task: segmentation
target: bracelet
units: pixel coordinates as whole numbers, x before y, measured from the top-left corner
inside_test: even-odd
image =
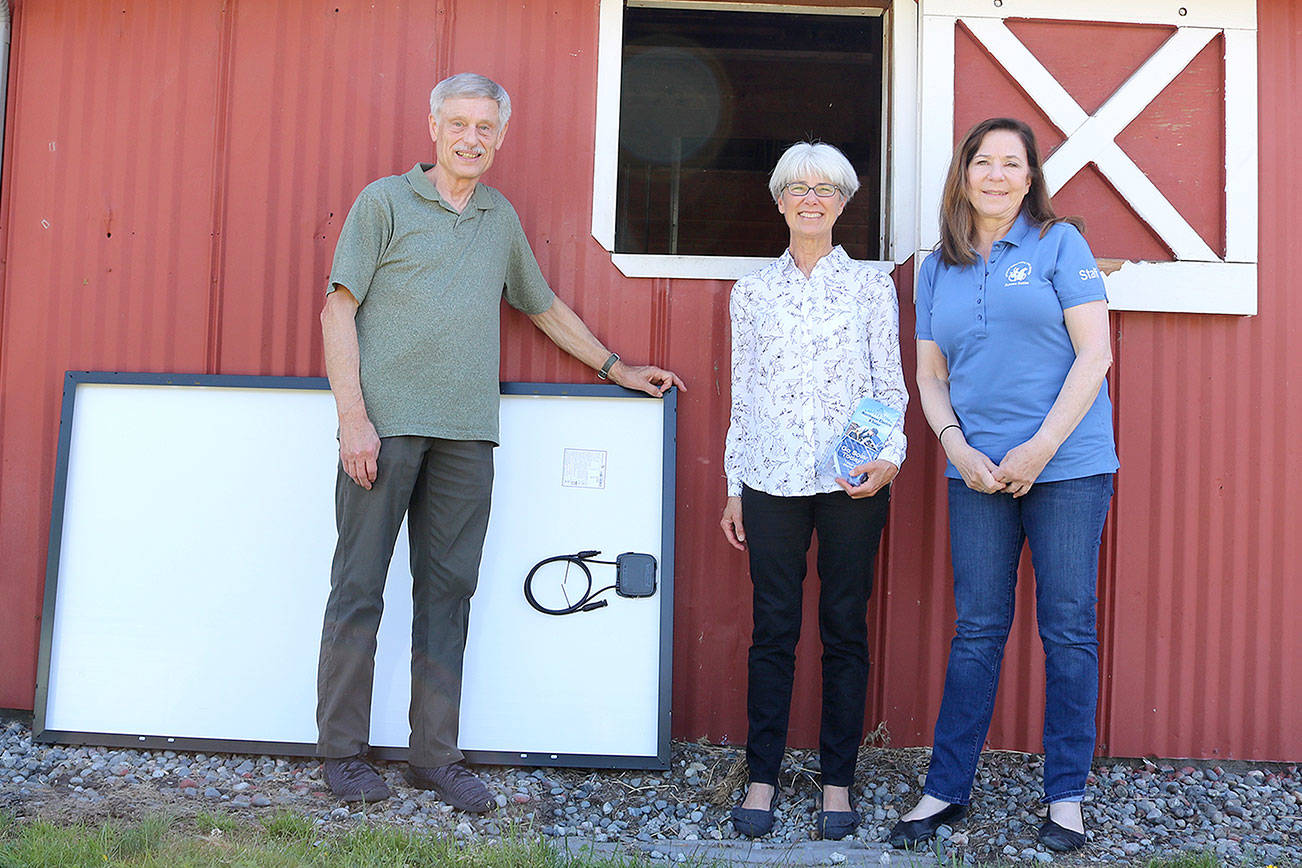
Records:
[[[944,426],[937,435],[938,442],[942,439],[945,432],[951,428],[958,428],[961,432],[962,430],[960,425],[956,423],[951,423],[951,424]]]
[[[612,352],[597,374],[598,377],[603,380],[608,379],[608,375],[614,364],[620,360],[618,354]]]

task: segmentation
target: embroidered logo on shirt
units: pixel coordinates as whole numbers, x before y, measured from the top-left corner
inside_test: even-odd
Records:
[[[1015,285],[1024,285],[1028,283],[1032,268],[1029,262],[1023,261],[1019,261],[1010,266],[1007,270],[1005,275],[1006,279],[1006,286]]]

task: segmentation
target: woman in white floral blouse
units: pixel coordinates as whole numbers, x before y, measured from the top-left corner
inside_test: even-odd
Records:
[[[720,525],[731,546],[748,551],[753,593],[753,635],[748,661],[748,760],[750,783],[743,803],[731,812],[737,833],[753,837],[770,831],[780,762],[785,747],[807,553],[813,534],[818,533],[819,619],[822,647],[823,701],[820,740],[823,804],[816,823],[822,838],[837,839],[853,832],[860,821],[849,800],[858,746],[862,738],[869,662],[866,620],[875,556],[889,505],[889,485],[904,460],[906,445],[902,430],[890,435],[878,459],[855,470],[867,476],[858,486],[824,472],[819,465],[861,398],[867,395],[903,413],[907,400],[900,360],[897,296],[891,278],[869,263],[854,260],[832,242],[832,228],[859,184],[854,168],[837,148],[805,142],[791,146],[778,161],[768,187],[790,230],[789,248],[773,263],[735,283],[731,296],[732,354],[732,410],[725,450],[727,499]]]

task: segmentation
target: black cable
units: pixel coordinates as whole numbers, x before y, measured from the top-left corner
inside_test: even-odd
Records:
[[[615,561],[604,561],[594,559],[600,552],[596,550],[586,550],[572,554],[553,556],[540,561],[530,570],[524,582],[524,595],[531,606],[541,613],[558,616],[584,611],[590,611],[609,605],[607,600],[595,600],[595,597],[609,590],[615,589],[616,585],[607,586],[596,591],[592,591],[593,579],[586,562],[615,565]],[[560,609],[548,608],[537,601],[531,589],[532,581],[539,569],[548,564],[561,561],[577,564],[583,572],[586,578],[587,586],[583,595],[577,602]]]

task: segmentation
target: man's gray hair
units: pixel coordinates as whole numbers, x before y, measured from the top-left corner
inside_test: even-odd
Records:
[[[511,113],[511,105],[509,96],[504,88],[491,79],[475,73],[457,73],[439,82],[432,90],[430,96],[430,113],[437,118],[441,107],[444,101],[451,98],[488,98],[496,101],[499,109],[499,125],[505,128]]]
[[[774,201],[778,202],[785,187],[795,181],[822,177],[838,188],[847,201],[854,195],[860,185],[857,175],[852,165],[840,150],[826,143],[799,142],[789,147],[779,159],[769,181],[769,188]]]

